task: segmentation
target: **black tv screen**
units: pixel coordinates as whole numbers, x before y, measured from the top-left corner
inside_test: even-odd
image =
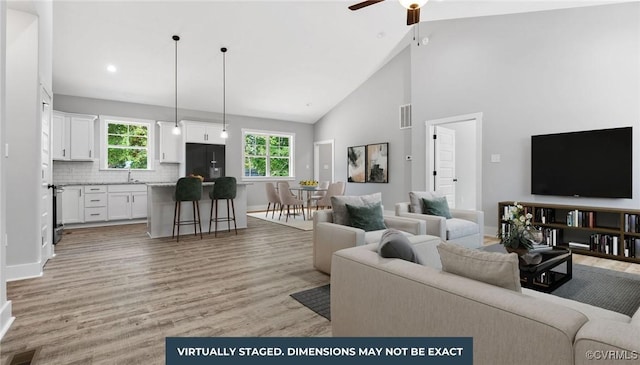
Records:
[[[632,198],[632,127],[618,128],[543,135],[536,135],[531,137],[531,193],[543,195],[593,197],[614,198]]]

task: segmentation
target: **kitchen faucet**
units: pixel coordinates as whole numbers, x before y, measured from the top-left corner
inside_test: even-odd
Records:
[[[132,181],[131,176],[131,165],[132,161],[126,161],[125,163],[125,167],[128,169],[127,182],[131,182]]]

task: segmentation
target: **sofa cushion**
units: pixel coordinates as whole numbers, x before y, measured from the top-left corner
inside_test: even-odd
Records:
[[[353,206],[358,206],[373,205],[377,203],[382,204],[381,193],[374,193],[374,194],[358,196],[332,196],[331,201],[333,213],[333,222],[342,225],[350,225],[350,222],[346,206],[344,205],[349,204]]]
[[[516,254],[508,254],[487,252],[473,249],[469,249],[459,245],[451,243],[441,243],[437,247],[439,253],[443,271],[519,292],[521,292],[520,277],[518,257]]]
[[[446,197],[439,197],[432,199],[421,199],[422,203],[422,212],[423,214],[440,216],[448,219],[452,218]]]
[[[422,199],[431,200],[435,198],[440,198],[444,196],[439,193],[435,192],[417,191],[413,191],[409,193],[410,201],[409,212],[414,213],[422,213]]]
[[[480,228],[478,224],[474,222],[467,220],[456,218],[452,218],[446,220],[446,230],[447,240],[452,240],[457,238],[470,236],[476,234],[480,233]]]
[[[418,263],[417,257],[408,238],[401,231],[393,229],[387,229],[382,236],[378,248],[378,252],[381,257],[390,258],[397,258],[416,263]]]
[[[387,228],[384,222],[381,205],[378,203],[373,205],[355,206],[349,204],[345,204],[349,216],[350,226],[357,228],[362,229],[366,232],[384,229]]]

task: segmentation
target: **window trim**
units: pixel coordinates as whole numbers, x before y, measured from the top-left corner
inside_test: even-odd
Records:
[[[274,131],[254,129],[241,129],[242,134],[241,153],[241,161],[242,181],[296,181],[295,172],[295,133],[287,132]],[[290,138],[289,176],[245,176],[245,169],[244,165],[246,156],[245,154],[246,140],[246,134],[255,135],[265,135],[269,137],[274,136],[286,137]]]
[[[148,135],[147,136],[147,169],[130,169],[133,171],[155,171],[155,125],[156,121],[147,119],[102,115],[101,115],[99,116],[100,144],[100,170],[117,171],[126,171],[126,168],[108,168],[108,126],[109,122],[121,122],[127,124],[135,124],[147,126]]]

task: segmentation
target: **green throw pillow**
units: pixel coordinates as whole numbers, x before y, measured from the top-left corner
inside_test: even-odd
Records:
[[[350,226],[368,231],[372,231],[386,229],[384,222],[381,205],[379,204],[360,206],[354,206],[347,204],[345,205],[350,219]]]
[[[452,218],[446,198],[447,197],[439,197],[441,198],[427,199],[422,198],[423,214],[440,216],[444,217],[448,219]]]

